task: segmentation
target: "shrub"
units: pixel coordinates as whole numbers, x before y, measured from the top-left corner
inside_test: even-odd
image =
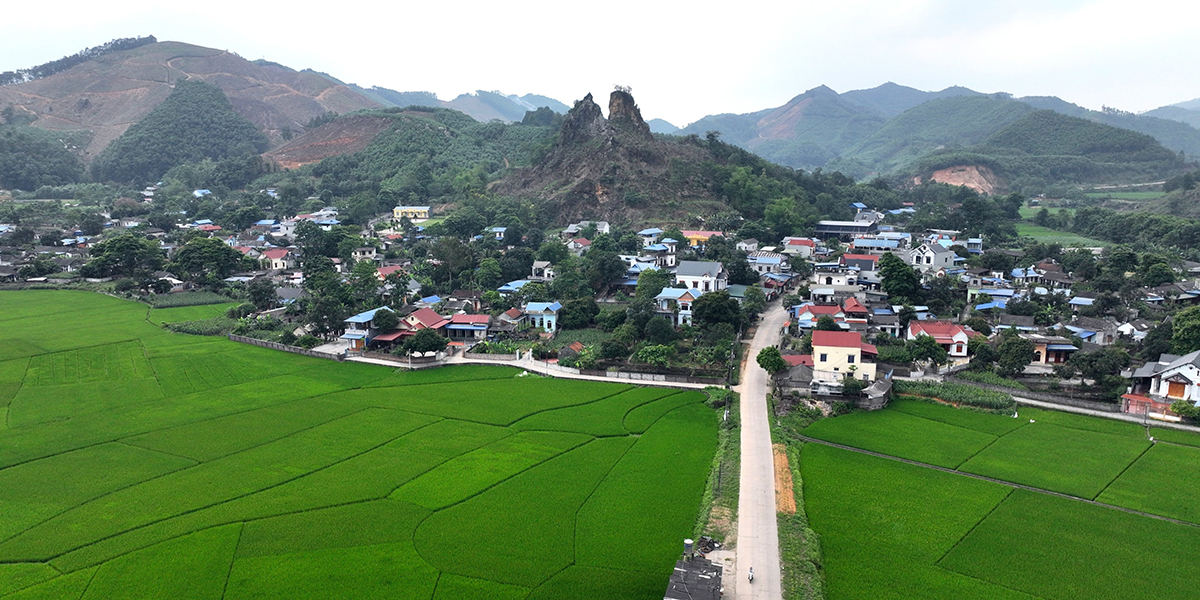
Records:
[[[280,343],[287,345],[293,345],[297,342],[297,338],[291,330],[287,330],[281,334],[279,339]]]
[[[319,338],[310,334],[305,334],[296,340],[296,345],[302,348],[311,349],[320,344]]]
[[[127,278],[122,278],[114,281],[114,290],[118,292],[126,292],[134,290],[138,288],[137,284],[133,279]]]
[[[154,297],[152,301],[155,308],[165,308],[202,305],[227,303],[232,299],[223,295],[211,292],[182,292],[182,293],[159,295]]]
[[[899,394],[904,394],[929,398],[937,398],[955,404],[991,409],[1010,409],[1015,406],[1015,402],[1010,394],[978,388],[964,384],[950,383],[935,383],[920,381],[896,381],[894,390]]]
[[[953,376],[957,378],[980,383],[1021,390],[1029,390],[1026,386],[1017,381],[1002,377],[992,372],[988,371],[975,372],[973,371],[962,371]]]
[[[225,336],[232,332],[239,323],[235,320],[224,317],[213,317],[215,318],[169,323],[166,325],[168,329],[174,332],[194,335],[217,336]]]

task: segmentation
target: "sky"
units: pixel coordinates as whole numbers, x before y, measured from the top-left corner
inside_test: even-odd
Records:
[[[873,87],[889,81],[927,91],[959,84],[983,92],[1054,96],[1095,110],[1107,106],[1137,112],[1200,97],[1200,79],[1193,68],[1199,63],[1200,3],[1175,0],[1001,0],[970,2],[944,0],[728,1],[657,2],[617,0],[602,2],[421,1],[332,3],[211,0],[184,3],[156,0],[58,1],[51,6],[25,2],[5,7],[6,31],[0,38],[0,71],[31,67],[116,38],[147,35],[235,52],[246,59],[264,58],[297,69],[312,68],[347,82],[406,91],[432,91],[445,100],[476,90],[542,94],[569,104],[589,93],[602,101],[615,85],[630,86],[645,118],[663,118],[680,127],[709,114],[750,112],[779,106],[809,89],[825,84],[839,92]]]

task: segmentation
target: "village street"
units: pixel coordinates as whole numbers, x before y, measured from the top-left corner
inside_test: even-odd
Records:
[[[736,599],[781,599],[781,580],[771,436],[766,397],[770,387],[770,376],[754,360],[761,349],[779,342],[781,329],[788,315],[779,303],[771,303],[762,317],[747,352],[740,385],[733,388],[740,393],[741,443],[741,461],[738,518]],[[751,566],[755,574],[753,584],[746,583]]]

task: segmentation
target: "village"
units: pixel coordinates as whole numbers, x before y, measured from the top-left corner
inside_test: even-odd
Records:
[[[461,243],[447,233],[444,215],[435,217],[433,207],[400,205],[361,228],[343,226],[333,206],[281,220],[261,219],[236,233],[204,219],[178,224],[171,231],[134,219],[111,219],[97,236],[74,230],[74,236],[18,247],[12,244],[14,226],[1,226],[10,245],[0,248],[0,281],[47,287],[113,280],[87,268],[94,247],[127,233],[157,246],[168,261],[193,239],[216,240],[242,257],[216,279],[210,269],[203,279],[161,269],[152,272],[141,290],[129,282],[117,288],[129,294],[168,294],[203,289],[254,301],[235,310],[245,323],[234,333],[338,356],[368,356],[420,365],[453,356],[527,357],[577,372],[638,374],[699,383],[726,384],[742,358],[738,342],[769,303],[779,301],[788,313],[774,381],[781,396],[846,400],[861,407],[879,407],[886,401],[892,378],[938,377],[1030,395],[1172,421],[1193,415],[1200,402],[1200,353],[1170,354],[1171,312],[1200,304],[1200,265],[1186,262],[1163,277],[1157,285],[1103,292],[1087,280],[1104,263],[1130,259],[1114,249],[1004,248],[953,230],[904,231],[903,219],[915,211],[911,206],[881,212],[855,202],[855,220],[817,222],[811,236],[761,239],[715,230],[648,227],[633,231],[602,221],[581,221],[545,234],[489,225]],[[364,291],[323,309],[314,296],[328,297],[329,286]],[[338,235],[332,257],[309,261],[323,235]]]

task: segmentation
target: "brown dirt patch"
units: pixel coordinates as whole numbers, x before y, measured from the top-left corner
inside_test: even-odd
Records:
[[[782,444],[773,444],[774,470],[777,512],[788,514],[794,514],[797,508],[793,489],[793,480],[786,451],[786,446]]]
[[[963,165],[936,171],[929,176],[927,180],[946,184],[967,187],[983,194],[992,194],[1000,187],[998,178],[988,167],[977,165]],[[920,183],[919,178],[916,183]]]

